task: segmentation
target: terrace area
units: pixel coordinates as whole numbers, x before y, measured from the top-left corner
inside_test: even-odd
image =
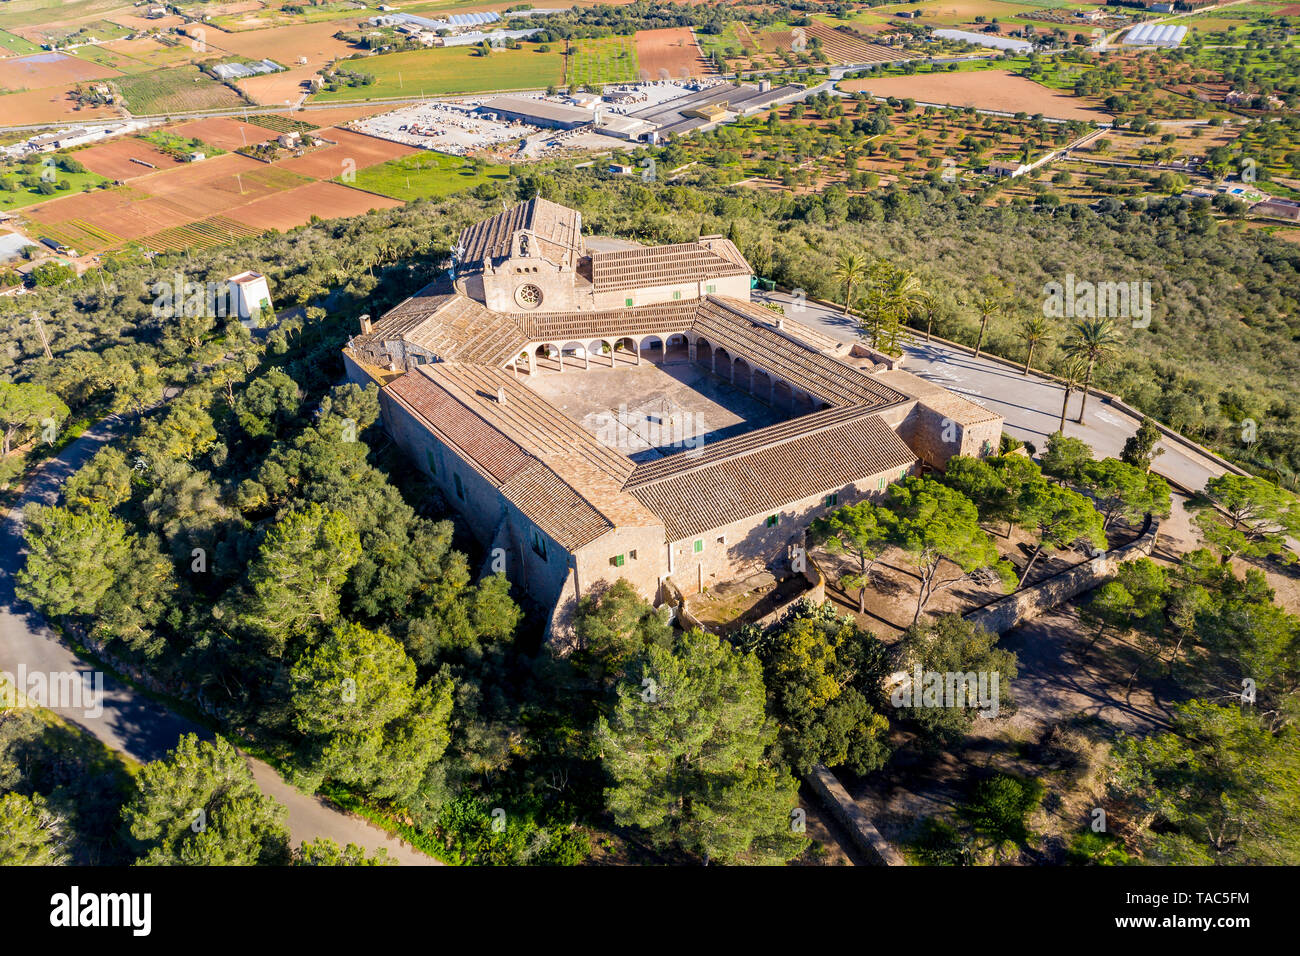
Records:
[[[782,409],[772,407],[697,364],[680,361],[657,364],[647,361],[639,365],[617,362],[610,368],[594,364],[588,369],[566,363],[565,373],[543,371],[525,378],[526,384],[582,427],[638,464],[726,439],[788,420],[792,416]]]

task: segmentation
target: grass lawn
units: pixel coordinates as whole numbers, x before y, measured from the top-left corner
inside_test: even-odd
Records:
[[[519,50],[498,49],[483,57],[468,47],[438,48],[389,54],[357,60],[341,61],[339,67],[350,72],[373,75],[373,84],[321,92],[312,97],[312,102],[351,101],[421,95],[437,95],[508,90],[540,89],[564,83],[564,57],[553,44],[548,53],[537,53],[538,44],[522,44]]]
[[[89,171],[82,173],[69,173],[56,168],[57,178],[54,183],[67,183],[69,188],[46,194],[33,187],[25,187],[20,184],[21,180],[30,176],[40,176],[42,167],[33,167],[28,172],[7,171],[0,173],[0,210],[9,211],[45,201],[81,192],[107,182],[105,178]]]
[[[19,36],[0,29],[0,47],[12,53],[21,55],[41,52],[40,45]]]
[[[509,166],[485,165],[481,172],[475,173],[469,160],[459,157],[430,151],[405,156],[357,171],[353,182],[343,184],[405,201],[427,198],[441,198],[493,180],[505,180],[509,178]]]
[[[635,36],[613,36],[599,39],[581,39],[573,41],[568,60],[566,84],[582,86],[587,84],[600,85],[635,81],[639,77]]]

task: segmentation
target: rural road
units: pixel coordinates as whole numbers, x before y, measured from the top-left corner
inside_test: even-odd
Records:
[[[1041,454],[1050,435],[1058,429],[1063,390],[1055,381],[1033,373],[1025,377],[1018,369],[986,356],[977,357],[945,343],[916,340],[905,345],[904,370],[958,393],[1004,416],[1006,431],[1021,440],[1031,442]],[[1140,421],[1094,395],[1089,397],[1084,425],[1074,422],[1082,396],[1072,396],[1064,434],[1085,440],[1100,457],[1118,457],[1126,438],[1135,433]],[[754,301],[781,304],[790,318],[845,343],[857,340],[857,325],[852,316],[842,316],[838,310],[810,302],[802,303],[802,311],[789,294],[753,290]],[[1166,440],[1158,444],[1165,452],[1154,460],[1153,471],[1189,489],[1201,490],[1209,479],[1224,473],[1224,467],[1180,444]]]
[[[69,674],[91,670],[31,607],[15,599],[14,574],[23,566],[22,507],[30,502],[54,503],[65,480],[123,427],[121,421],[114,416],[94,426],[67,447],[38,473],[0,528],[0,671],[16,676],[21,666],[27,674]],[[111,748],[136,761],[146,762],[163,756],[183,734],[192,732],[210,740],[214,734],[110,675],[104,673],[102,712],[94,716],[84,707],[52,707],[53,712],[83,728]],[[389,857],[404,865],[439,865],[439,861],[415,850],[362,819],[334,809],[317,798],[293,789],[270,765],[252,758],[248,759],[259,787],[286,807],[292,844],[327,836],[342,845],[353,842],[371,851],[386,847]]]

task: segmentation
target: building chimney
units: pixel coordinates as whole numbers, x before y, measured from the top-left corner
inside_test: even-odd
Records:
[[[784,318],[779,316],[776,320],[775,327],[779,330],[783,330],[784,326]]]
[[[372,331],[372,322],[369,314],[363,314],[360,318],[360,330],[363,335],[369,335]]]
[[[499,386],[497,390],[496,397],[498,404],[505,405],[507,402],[505,386]]]

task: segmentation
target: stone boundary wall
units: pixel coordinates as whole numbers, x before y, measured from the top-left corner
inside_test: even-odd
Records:
[[[1023,589],[964,615],[964,619],[981,627],[991,633],[1000,635],[1052,608],[1095,587],[1116,573],[1118,564],[1151,555],[1158,530],[1158,522],[1150,518],[1140,538],[1125,546],[1069,568],[1035,585]]]
[[[850,796],[833,773],[823,765],[818,764],[806,775],[804,779],[835,818],[845,829],[855,845],[876,865],[891,866],[906,866],[907,862],[899,851],[882,836],[862,809]]]

